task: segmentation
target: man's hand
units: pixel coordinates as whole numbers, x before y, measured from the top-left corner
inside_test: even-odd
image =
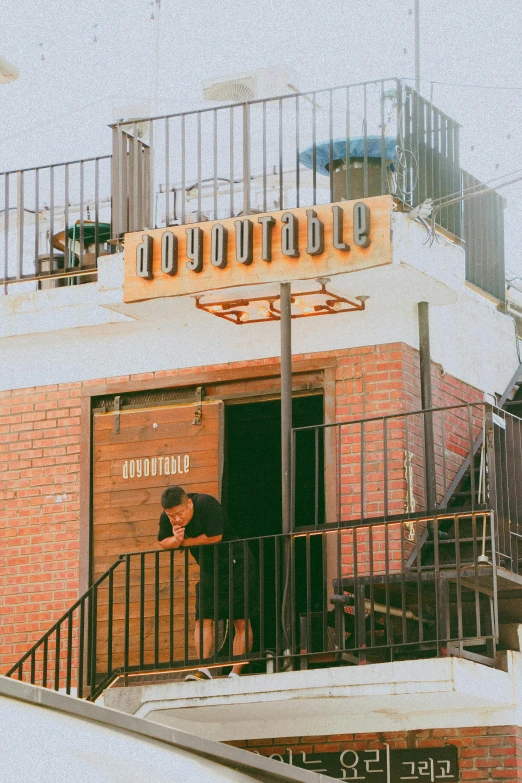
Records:
[[[185,533],[184,527],[180,526],[173,526],[173,535],[159,542],[161,547],[165,549],[178,549],[181,545],[183,541]]]

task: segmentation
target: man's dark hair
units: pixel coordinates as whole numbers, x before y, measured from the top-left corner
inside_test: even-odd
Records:
[[[166,488],[162,494],[161,499],[161,504],[164,510],[165,509],[173,508],[186,503],[188,499],[188,495],[182,487],[175,485]]]

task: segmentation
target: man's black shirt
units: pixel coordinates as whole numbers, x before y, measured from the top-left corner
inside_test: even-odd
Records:
[[[208,538],[222,535],[222,542],[238,540],[228,521],[220,503],[212,495],[197,493],[189,493],[188,497],[192,501],[194,508],[192,519],[185,527],[185,538],[196,538],[204,533]],[[164,511],[160,517],[159,525],[158,542],[170,537],[174,534],[172,525],[167,515]],[[200,562],[201,546],[190,547],[190,552],[198,563]],[[219,547],[220,554],[226,555],[229,547]]]

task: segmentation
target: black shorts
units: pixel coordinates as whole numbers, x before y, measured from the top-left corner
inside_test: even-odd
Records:
[[[220,557],[217,566],[217,572],[215,576],[214,560],[209,557],[211,548],[208,548],[200,563],[200,581],[196,585],[196,606],[195,613],[196,619],[235,620],[255,617],[259,615],[259,579],[257,565],[254,557],[247,547],[245,552],[242,544],[233,546],[236,551],[232,553],[231,564],[232,573],[230,578],[228,558],[224,559]]]

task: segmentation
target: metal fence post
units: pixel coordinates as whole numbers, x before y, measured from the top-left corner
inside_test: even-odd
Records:
[[[121,190],[120,167],[120,139],[121,131],[119,126],[112,126],[112,150],[111,173],[111,235],[114,239],[119,238],[122,231],[121,225],[122,221],[121,216]]]
[[[250,120],[250,105],[246,102],[243,106],[243,214],[246,215],[250,214],[251,205],[250,202]]]
[[[500,554],[501,530],[503,526],[502,521],[497,513],[498,500],[497,495],[497,470],[495,448],[495,437],[493,415],[493,408],[491,404],[486,403],[484,412],[485,420],[485,434],[487,457],[488,503],[489,509],[495,514],[496,520],[495,540],[493,540],[493,526],[492,529],[492,539],[491,546],[496,548],[497,554]],[[473,468],[471,463],[471,469]]]

